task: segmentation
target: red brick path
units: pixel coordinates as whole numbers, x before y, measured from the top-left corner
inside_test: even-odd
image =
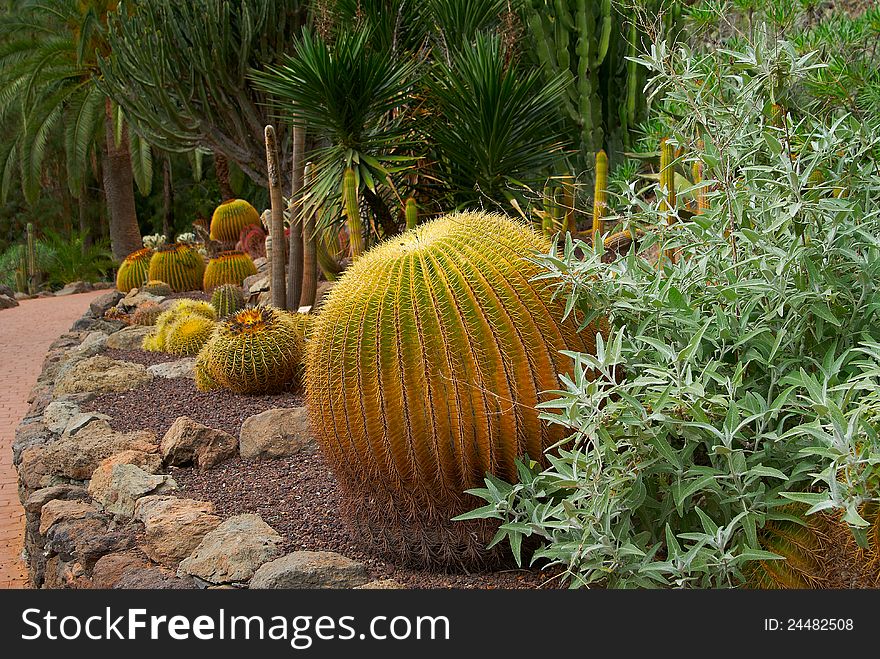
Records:
[[[0,311],[0,354],[3,360],[3,383],[0,387],[0,588],[28,588],[28,582],[25,569],[20,557],[23,544],[24,513],[18,498],[16,472],[12,463],[12,445],[15,428],[28,409],[27,398],[40,372],[43,359],[50,344],[84,313],[92,299],[106,291],[96,291],[88,293],[61,297],[40,298],[22,301],[20,306]]]

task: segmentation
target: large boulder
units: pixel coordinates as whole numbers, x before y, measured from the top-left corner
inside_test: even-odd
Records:
[[[82,519],[89,516],[94,516],[99,512],[92,504],[82,500],[75,499],[71,500],[59,499],[53,499],[46,503],[40,510],[40,522],[39,531],[40,535],[45,535],[51,526],[57,522],[64,520]]]
[[[107,311],[118,303],[123,298],[123,294],[116,290],[111,290],[93,299],[89,306],[91,315],[96,318],[102,318]]]
[[[111,392],[123,392],[134,388],[153,378],[144,365],[115,360],[102,356],[94,356],[78,362],[65,373],[60,374],[54,390],[56,395],[84,392],[106,393]]]
[[[43,412],[43,422],[51,433],[62,434],[71,418],[80,413],[80,407],[75,402],[68,400],[55,400],[47,405]]]
[[[107,554],[132,548],[135,541],[135,529],[131,527],[111,527],[111,519],[106,515],[95,513],[79,518],[66,518],[56,522],[49,527],[46,533],[45,550],[49,556],[56,554],[64,561],[77,561],[89,572],[99,558]]]
[[[0,309],[5,309],[15,307],[19,305],[19,303],[15,296],[11,296],[3,294],[0,294]]]
[[[172,378],[187,378],[194,379],[195,358],[190,357],[168,362],[161,363],[152,365],[147,368],[148,372],[155,377]]]
[[[19,472],[19,477],[22,484],[27,490],[34,490],[62,483],[69,480],[82,481],[89,479],[101,461],[117,453],[128,450],[141,451],[145,453],[155,453],[158,448],[154,433],[147,431],[124,433],[113,431],[105,421],[99,420],[89,424],[74,436],[66,435],[45,446],[36,446],[23,451]]]
[[[195,577],[209,584],[237,584],[249,581],[263,564],[278,557],[283,540],[279,534],[255,514],[244,514],[229,518],[205,536],[193,553],[179,565],[178,576],[189,575]]]
[[[92,573],[92,589],[110,589],[115,587],[129,569],[138,570],[148,569],[150,565],[148,560],[140,553],[135,551],[127,551],[104,555],[95,563]]]
[[[125,450],[102,460],[91,476],[89,484],[89,493],[95,498],[102,496],[110,489],[111,485],[114,466],[118,464],[129,464],[138,467],[149,474],[156,474],[162,466],[161,456],[157,453],[152,453],[136,450]]]
[[[124,311],[129,312],[133,311],[145,303],[150,302],[160,304],[166,299],[162,296],[158,296],[145,292],[139,292],[138,289],[132,289],[125,297],[120,300],[117,306]]]
[[[132,325],[112,334],[107,338],[106,345],[107,348],[121,350],[132,350],[141,349],[143,338],[152,332],[153,328],[139,325]]]
[[[250,417],[243,422],[239,435],[239,452],[242,458],[246,460],[260,458],[275,458],[292,455],[313,442],[309,428],[308,413],[305,407],[275,408]]]
[[[167,475],[151,474],[132,464],[118,463],[112,465],[109,480],[96,487],[93,480],[89,487],[89,493],[103,508],[105,512],[125,517],[133,517],[137,500],[145,495],[163,493],[176,489],[177,485],[173,478]]]
[[[364,565],[337,553],[325,551],[297,551],[264,564],[258,569],[250,583],[250,589],[340,589],[351,588],[365,584],[371,580]]]
[[[142,547],[146,555],[155,562],[171,567],[175,567],[198,547],[205,536],[220,525],[221,519],[214,514],[214,507],[210,502],[179,498],[171,496],[151,495],[139,499],[135,507],[134,518],[144,523],[146,540]]]
[[[194,465],[200,469],[209,469],[236,455],[238,442],[234,437],[225,432],[207,427],[185,416],[177,418],[161,440],[160,452],[167,465],[178,466]]]
[[[83,293],[93,290],[93,287],[90,283],[78,280],[78,281],[71,282],[53,294],[56,296],[64,296]]]
[[[29,423],[22,423],[16,428],[14,441],[12,446],[13,458],[13,462],[17,467],[21,462],[23,453],[30,448],[44,447],[53,442],[58,436],[49,430],[43,422],[36,421]]]

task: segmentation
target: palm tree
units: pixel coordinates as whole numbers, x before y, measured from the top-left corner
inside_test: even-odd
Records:
[[[118,0],[26,0],[16,4],[0,21],[0,86],[4,91],[0,98],[0,119],[17,118],[21,125],[15,139],[5,147],[0,165],[3,183],[7,185],[17,164],[26,198],[32,201],[38,196],[48,142],[53,130],[63,130],[68,184],[72,195],[79,197],[91,168],[91,153],[98,150],[107,205],[110,212],[110,235],[113,255],[118,261],[142,245],[135,209],[133,152],[142,183],[152,178],[149,146],[128,131],[127,123],[119,109],[96,85],[98,57],[109,55],[106,33],[107,18],[117,8]]]

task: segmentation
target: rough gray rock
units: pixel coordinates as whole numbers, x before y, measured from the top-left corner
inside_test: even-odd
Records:
[[[11,296],[0,294],[0,309],[5,309],[15,307],[19,305],[19,303],[15,296]]]
[[[140,292],[136,289],[132,289],[126,296],[119,301],[118,306],[125,311],[130,312],[147,302],[152,302],[160,305],[166,298],[144,292]]]
[[[75,281],[69,283],[61,289],[53,294],[56,296],[64,296],[83,293],[93,290],[92,284],[82,281]]]
[[[140,349],[142,344],[143,338],[151,332],[154,328],[137,325],[133,325],[124,328],[112,334],[107,338],[106,345],[109,349],[128,350]]]
[[[178,466],[194,465],[201,469],[208,469],[236,455],[238,442],[236,438],[222,431],[207,427],[185,416],[181,416],[176,419],[161,441],[160,452],[167,465]]]
[[[166,475],[150,474],[135,465],[122,463],[112,465],[109,481],[97,484],[94,479],[90,482],[89,493],[103,508],[108,513],[128,517],[133,516],[137,499],[150,494],[164,493],[176,489],[177,485],[173,478]]]
[[[320,588],[337,589],[352,588],[369,582],[369,575],[364,565],[335,552],[319,551],[297,551],[264,564],[258,569],[250,583],[250,589],[315,589]]]
[[[239,453],[244,460],[260,458],[275,458],[292,455],[313,442],[309,428],[308,413],[305,407],[275,408],[250,417],[243,422],[239,435]]]
[[[196,587],[191,578],[181,578],[158,567],[141,568],[136,566],[130,566],[124,570],[120,578],[112,588],[117,589],[160,590],[183,589],[195,589]]]
[[[69,400],[56,400],[47,405],[43,413],[43,422],[48,430],[53,433],[62,434],[71,418],[80,413],[79,405]]]
[[[127,391],[148,381],[152,378],[144,365],[115,360],[102,356],[93,356],[78,362],[67,372],[60,374],[54,390],[56,395],[69,393],[90,392],[106,393]]]
[[[37,421],[33,421],[29,423],[22,423],[16,428],[14,441],[12,446],[13,454],[13,463],[17,466],[21,463],[22,455],[27,449],[32,448],[44,447],[56,440],[58,436],[50,431],[42,422]]]
[[[122,299],[123,294],[116,290],[111,290],[93,299],[90,305],[90,311],[93,317],[98,318],[102,318],[107,311],[118,303]]]
[[[193,553],[179,565],[178,576],[191,575],[211,584],[232,584],[246,582],[252,578],[261,565],[278,557],[283,540],[277,533],[257,515],[245,514],[229,518],[205,536]]]
[[[205,536],[220,525],[221,519],[213,514],[214,508],[210,502],[179,498],[171,496],[151,495],[139,499],[135,507],[134,518],[144,523],[146,540],[142,548],[145,553],[154,561],[170,567],[175,567],[198,547]]]
[[[179,360],[152,365],[147,368],[148,372],[155,377],[174,378],[187,378],[194,379],[195,358],[184,358]]]

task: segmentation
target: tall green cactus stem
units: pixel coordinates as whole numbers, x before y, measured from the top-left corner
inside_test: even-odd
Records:
[[[209,294],[217,287],[224,284],[242,285],[246,277],[257,274],[257,268],[249,255],[240,251],[226,251],[219,254],[214,258],[210,259],[205,269],[203,277],[203,289]]]
[[[133,288],[141,288],[148,281],[149,265],[154,252],[149,248],[143,248],[132,253],[125,257],[119,267],[116,279],[116,287],[120,292],[127,293]]]
[[[201,255],[192,247],[183,243],[174,243],[159,247],[151,257],[148,273],[149,280],[159,280],[167,283],[174,292],[201,290],[205,264]]]
[[[36,256],[36,238],[33,223],[28,223],[26,227],[27,239],[27,269],[28,293],[32,295],[37,292],[37,278],[38,274]]]
[[[18,251],[19,257],[19,264],[15,274],[15,280],[16,290],[23,293],[28,293],[27,260],[26,251],[23,245]]]
[[[593,207],[592,230],[593,241],[600,240],[603,233],[603,219],[607,212],[608,165],[608,159],[604,150],[600,150],[596,155],[595,170],[595,177]]]
[[[302,366],[308,317],[303,314],[291,313],[270,307],[258,306],[241,310],[221,322],[198,356],[196,367],[200,372],[196,380],[218,385],[242,394],[259,394],[274,393],[298,387]]]
[[[673,144],[666,138],[662,138],[660,145],[660,188],[664,191],[666,195],[661,204],[661,211],[671,212],[676,206],[675,169],[674,170],[675,156],[675,150]]]
[[[416,202],[413,197],[408,197],[405,203],[405,212],[406,226],[408,230],[413,229],[418,225],[418,210]]]
[[[210,225],[210,239],[225,243],[234,243],[239,240],[242,230],[249,225],[260,225],[260,215],[248,201],[240,199],[230,199],[220,204],[213,213]]]
[[[353,260],[362,255],[364,251],[363,233],[358,200],[357,179],[356,174],[352,168],[347,168],[344,173],[343,180],[343,198],[349,234],[350,255]]]
[[[549,179],[543,190],[543,209],[540,215],[541,219],[541,227],[544,237],[550,239],[555,235],[556,231],[555,221],[558,213],[555,194],[555,190]]]
[[[214,289],[211,299],[211,303],[217,312],[218,317],[224,318],[244,308],[246,301],[244,292],[241,287],[231,284],[224,284]]]
[[[318,247],[318,237],[316,231],[315,215],[310,213],[303,219],[303,239],[304,243],[303,256],[302,290],[299,302],[300,307],[309,307],[314,305],[316,300],[319,264],[317,251]],[[304,170],[304,180],[307,187],[311,186],[315,175],[313,163],[306,163]]]
[[[636,21],[635,16],[630,16],[629,21],[629,28],[627,48],[627,66],[625,115],[624,134],[624,143],[627,148],[631,146],[629,131],[635,128],[637,119],[636,118],[637,99],[639,94],[639,68],[635,58],[638,54],[639,41],[639,32]]]
[[[456,213],[428,222],[370,250],[347,270],[322,304],[307,346],[306,386],[311,425],[345,495],[344,510],[365,541],[405,562],[451,564],[482,561],[485,545],[494,531],[448,520],[474,506],[462,492],[483,483],[486,471],[508,480],[517,478],[516,457],[526,455],[541,462],[545,450],[567,434],[561,426],[541,423],[536,406],[572,366],[561,350],[594,351],[597,328],[592,326],[579,333],[573,317],[563,321],[564,304],[547,281],[535,279],[542,269],[528,259],[530,254],[549,251],[551,242],[530,228],[497,214]]]
[[[561,211],[563,215],[562,224],[562,230],[568,233],[573,233],[577,231],[577,224],[574,203],[575,205],[575,180],[573,176],[569,175],[565,175],[560,179],[561,187]]]
[[[704,180],[704,163],[698,159],[693,162],[691,167],[693,183],[697,187],[695,191],[696,205],[695,211],[698,215],[704,213],[709,207],[707,192],[705,187],[700,185]],[[697,144],[699,150],[702,150],[702,139]]]

